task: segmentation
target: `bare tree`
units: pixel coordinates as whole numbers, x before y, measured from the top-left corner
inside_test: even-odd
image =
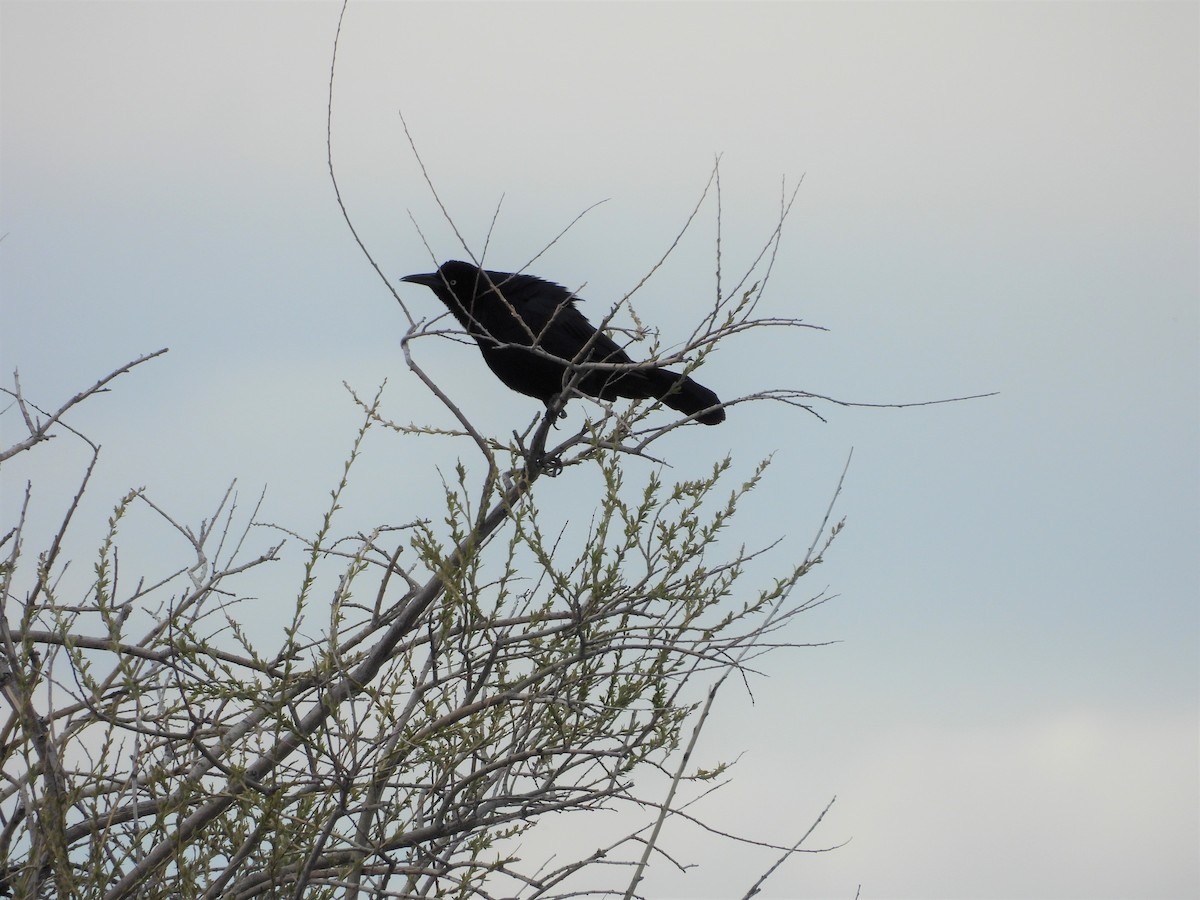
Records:
[[[419,365],[413,349],[420,341],[454,334],[438,321],[421,321],[396,297],[409,321],[403,342],[406,365],[455,418],[454,429],[392,421],[384,415],[382,387],[370,401],[351,391],[363,419],[318,533],[307,536],[261,521],[261,498],[247,511],[233,486],[196,526],[180,522],[143,490],[132,490],[116,504],[86,588],[68,590],[63,549],[100,449],[67,423],[71,410],[162,350],[124,365],[52,412],[34,405],[14,372],[7,415],[20,416],[28,435],[0,453],[0,462],[38,448],[55,433],[83,442],[91,455],[56,533],[45,547],[27,547],[26,524],[33,488],[0,541],[0,684],[10,709],[0,732],[0,892],[26,897],[458,896],[548,898],[590,893],[634,897],[649,862],[667,858],[663,826],[671,817],[699,821],[683,785],[706,791],[724,775],[693,769],[690,757],[718,689],[762,653],[789,643],[781,628],[825,595],[794,599],[796,583],[819,562],[840,526],[827,511],[809,550],[763,587],[746,588],[744,570],[764,550],[728,547],[740,500],[760,482],[766,461],[739,481],[728,458],[715,460],[704,477],[664,482],[657,446],[688,421],[665,418],[660,403],[599,404],[578,432],[558,434],[559,415],[589,364],[575,360],[559,398],[509,438],[485,434]],[[444,510],[339,534],[334,523],[366,433],[385,428],[399,441],[452,440],[469,456],[444,483]],[[728,337],[756,329],[810,326],[756,315],[794,193],[783,192],[778,219],[759,252],[726,287],[719,236],[714,299],[683,343],[667,351],[652,340],[646,364],[693,368]],[[628,808],[640,823],[605,846],[574,858],[526,859],[518,839],[557,820],[602,808]],[[279,560],[285,540],[304,550],[303,578],[271,601],[291,614],[269,647],[248,638],[240,608],[245,574]],[[182,537],[188,554],[162,573],[121,574],[118,563],[122,524],[137,510]],[[572,512],[573,530],[539,510],[535,488],[544,475],[598,484],[593,501]],[[777,402],[812,411],[813,394],[766,389],[726,403]],[[603,328],[631,317],[627,336],[646,337],[631,303],[644,278],[604,317]],[[684,231],[710,200],[720,235],[720,170],[714,172]],[[644,770],[668,775],[666,792],[645,786]],[[756,842],[787,857],[801,846]],[[753,895],[777,862],[747,888]]]
[[[268,526],[303,546],[307,562],[277,647],[254,646],[238,621],[238,576],[279,558],[281,540],[247,551],[259,506],[244,515],[232,487],[199,526],[182,525],[141,490],[130,491],[115,507],[88,586],[78,597],[61,592],[62,549],[99,454],[98,446],[66,424],[69,411],[163,350],[125,364],[51,413],[30,403],[15,372],[8,413],[19,414],[29,435],[0,454],[5,461],[65,430],[89,448],[90,460],[50,546],[32,555],[24,544],[30,491],[3,543],[0,677],[11,712],[2,732],[4,784],[0,791],[0,886],[24,896],[319,896],[345,890],[383,896],[567,896],[590,866],[629,865],[627,896],[633,896],[669,814],[695,818],[678,799],[680,783],[718,775],[688,770],[691,752],[720,684],[781,641],[774,635],[794,614],[825,598],[789,599],[798,580],[817,563],[839,526],[827,517],[804,558],[763,589],[748,592],[737,581],[758,550],[721,554],[718,540],[767,465],[728,489],[732,461],[722,458],[701,478],[666,485],[654,455],[656,444],[687,421],[663,418],[657,403],[601,408],[581,429],[547,446],[565,402],[589,364],[575,361],[561,395],[522,432],[504,441],[483,434],[415,361],[413,343],[446,331],[410,317],[404,359],[462,426],[454,432],[390,421],[381,415],[382,391],[360,405],[363,422],[318,534],[308,537]],[[420,519],[337,536],[332,525],[367,431],[382,426],[402,440],[463,439],[484,465],[457,464],[439,525]],[[552,865],[522,859],[513,840],[554,814],[625,805],[650,813],[648,820],[604,849]],[[159,577],[118,578],[119,528],[134,507],[144,508],[185,540],[191,555]],[[643,363],[693,366],[724,339],[748,329],[800,324],[753,318],[762,285],[718,297],[684,346]],[[533,492],[542,475],[569,478],[590,469],[600,484],[584,533],[567,541],[562,523],[545,524]],[[673,773],[665,797],[643,793],[634,774],[644,767]],[[797,392],[766,392],[730,403],[773,400],[805,405]],[[653,463],[636,488],[627,486],[627,460]],[[770,259],[788,203],[754,266]],[[329,591],[318,576],[332,564],[340,567]],[[704,705],[697,709],[696,679],[710,684]],[[308,636],[309,622],[328,616],[320,637]]]
[[[363,423],[318,535],[300,541],[308,558],[289,624],[269,651],[245,638],[238,616],[238,577],[279,557],[280,542],[249,538],[259,508],[243,513],[232,487],[198,527],[181,524],[140,490],[120,498],[95,564],[95,580],[77,597],[60,593],[64,544],[99,450],[65,423],[63,411],[44,413],[29,401],[16,378],[9,392],[30,433],[5,455],[30,452],[58,426],[89,446],[91,459],[53,541],[35,554],[24,545],[30,491],[3,543],[0,677],[11,712],[4,723],[0,837],[3,886],[21,896],[321,896],[350,889],[379,896],[566,896],[582,871],[594,864],[628,864],[631,895],[681,780],[712,776],[688,771],[680,735],[694,708],[696,678],[714,685],[780,640],[772,636],[798,611],[823,598],[790,603],[792,586],[817,562],[837,526],[827,527],[804,559],[762,590],[746,592],[737,581],[755,551],[717,555],[717,541],[766,465],[729,490],[730,460],[719,460],[705,478],[666,485],[655,467],[631,490],[621,463],[648,450],[679,423],[647,424],[651,407],[611,410],[542,453],[557,412],[554,405],[528,432],[504,444],[477,434],[463,416],[463,434],[487,462],[476,485],[460,462],[438,526],[426,519],[335,536],[333,520],[367,430],[388,426],[404,440],[424,440],[430,429],[395,425],[380,416],[381,395],[362,403]],[[520,859],[512,840],[554,813],[622,805],[650,811],[646,825],[596,853],[547,867]],[[191,553],[164,575],[130,583],[117,568],[120,524],[139,506],[183,537]],[[564,478],[590,467],[603,484],[583,535],[572,544],[543,522],[533,489],[549,465]],[[668,797],[639,794],[634,776],[641,766],[675,772]],[[321,568],[339,566],[331,589],[322,591]],[[309,638],[305,625],[327,616],[323,635]],[[118,368],[100,386],[158,353]]]

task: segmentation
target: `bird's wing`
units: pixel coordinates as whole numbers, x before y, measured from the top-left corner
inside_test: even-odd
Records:
[[[560,285],[528,275],[486,271],[487,280],[479,286],[480,300],[475,303],[475,316],[488,334],[499,342],[529,345],[531,332],[534,338],[547,328],[559,306],[570,305],[572,294]]]
[[[614,363],[626,363],[631,361],[622,348],[610,337],[602,332],[598,333],[596,327],[571,303],[559,308],[554,317],[554,324],[546,330],[540,344],[546,351],[569,360],[575,358],[586,344],[590,347],[586,359]]]
[[[576,307],[577,296],[563,286],[529,275],[508,275],[504,273],[489,273],[494,283],[531,331],[539,347],[549,353],[566,360],[574,359],[585,345],[591,342],[588,358],[617,363],[630,361],[621,348],[608,336],[602,333],[596,335],[596,329]],[[529,335],[525,334],[513,342],[528,343]]]

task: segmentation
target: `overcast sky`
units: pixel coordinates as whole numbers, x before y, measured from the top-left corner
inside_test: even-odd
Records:
[[[537,261],[532,271],[582,290],[594,319],[639,279],[674,239],[721,153],[724,270],[746,266],[773,228],[782,184],[803,180],[762,310],[830,329],[741,336],[708,360],[701,379],[724,397],[787,386],[855,401],[891,403],[997,391],[990,399],[900,411],[825,407],[827,422],[776,406],[737,406],[719,428],[693,428],[668,448],[672,477],[693,477],[730,452],[741,475],[774,452],[765,487],[747,503],[737,536],[753,545],[786,535],[775,572],[806,548],[851,447],[855,453],[839,507],[848,527],[805,588],[839,595],[793,625],[792,640],[840,643],[770,657],[753,691],[729,690],[697,764],[742,757],[731,783],[704,808],[715,825],[761,839],[794,840],[836,794],[811,846],[849,845],[787,862],[764,892],[779,898],[861,897],[1179,897],[1200,895],[1200,498],[1198,4],[464,4],[352,3],[344,23],[333,109],[333,153],[345,200],[363,239],[390,279],[433,267],[413,219],[440,259],[463,255],[422,182],[396,114],[402,109],[446,204],[476,253],[504,196],[486,258],[495,269],[519,268],[586,207],[605,200]],[[29,397],[50,407],[139,353],[171,347],[71,420],[105,446],[97,484],[80,517],[84,567],[115,498],[138,485],[187,522],[207,516],[232,478],[249,494],[268,487],[263,518],[313,532],[359,419],[341,382],[370,393],[387,377],[386,414],[403,421],[442,415],[401,360],[402,314],[340,221],[324,159],[327,83],[338,6],[324,3],[5,3],[0,6],[0,342],[4,378],[17,366]],[[437,473],[470,447],[373,437],[340,522],[346,533],[437,512]],[[709,204],[669,262],[638,295],[640,316],[677,342],[714,293],[714,208]],[[655,872],[647,890],[654,897],[724,898],[745,890],[772,857],[748,854],[673,823],[666,840],[696,870]],[[419,357],[485,430],[502,437],[529,420],[537,405],[494,384],[474,348],[428,340]],[[5,466],[2,502],[9,523],[27,477],[38,485],[34,523],[47,529],[86,457],[65,439]],[[573,490],[565,478],[539,484],[539,502],[561,505]],[[421,316],[439,312],[428,290],[405,286],[403,296]],[[21,435],[11,410],[0,419],[6,445]],[[266,632],[273,611],[250,606]]]

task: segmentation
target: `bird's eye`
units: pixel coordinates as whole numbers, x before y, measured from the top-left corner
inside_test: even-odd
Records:
[[[456,280],[452,279],[448,279],[448,285],[452,287],[456,285]]]

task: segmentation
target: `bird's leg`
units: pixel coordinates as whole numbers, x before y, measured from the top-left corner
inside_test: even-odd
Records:
[[[546,401],[546,416],[535,431],[527,457],[529,475],[535,470],[554,478],[563,471],[563,465],[557,455],[546,455],[544,451],[549,429],[558,427],[557,420],[566,417],[563,408],[567,398],[566,393],[558,393]]]
[[[553,416],[552,428],[558,429],[557,420],[566,418],[566,412],[560,403],[556,411],[555,407],[562,395],[558,394],[546,401],[547,414]]]

